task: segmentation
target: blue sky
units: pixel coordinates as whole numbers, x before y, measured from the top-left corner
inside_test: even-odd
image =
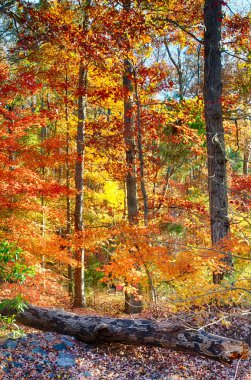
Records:
[[[229,6],[232,10],[232,11],[236,12],[240,12],[240,10],[246,11],[251,9],[251,0],[228,0],[227,2]]]

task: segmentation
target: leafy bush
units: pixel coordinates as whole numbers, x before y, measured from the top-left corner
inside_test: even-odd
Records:
[[[6,241],[1,241],[0,244],[0,282],[19,282],[23,283],[27,276],[31,276],[34,275],[34,268],[27,266],[24,259],[24,255],[21,249],[16,247],[15,245]]]
[[[18,337],[23,335],[22,331],[16,323],[16,318],[15,313],[18,313],[24,311],[26,307],[26,303],[23,299],[21,295],[17,295],[14,299],[8,300],[2,300],[0,303],[0,337],[3,337],[7,335],[11,336],[13,338],[18,338]],[[6,311],[10,311],[10,315],[3,315],[1,314],[6,312]]]
[[[0,242],[0,283],[8,282],[11,283],[23,283],[26,279],[26,277],[34,275],[34,268],[29,266],[25,262],[24,255],[21,249],[15,246],[16,245],[4,240]],[[26,304],[21,295],[17,295],[16,297],[10,300],[2,300],[0,303],[0,337],[11,333],[11,337],[14,338],[22,335],[22,331],[19,328],[15,323],[16,318],[16,314],[25,310]]]

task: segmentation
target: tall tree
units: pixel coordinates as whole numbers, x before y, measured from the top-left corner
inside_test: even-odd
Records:
[[[146,189],[145,180],[145,170],[144,172],[145,163],[143,151],[142,136],[141,114],[141,104],[139,91],[138,86],[137,76],[135,68],[134,67],[133,73],[134,85],[135,99],[137,111],[137,135],[138,149],[138,153],[140,169],[139,168],[140,175],[140,179],[141,191],[143,199],[144,211],[144,223],[146,227],[148,224],[148,197]]]
[[[125,57],[124,62],[123,84],[124,90],[124,136],[126,148],[126,164],[127,168],[126,183],[126,190],[127,204],[128,220],[130,224],[134,224],[138,223],[138,213],[137,190],[137,181],[135,169],[136,167],[136,152],[134,131],[133,114],[133,67],[129,57]],[[128,314],[134,314],[142,311],[142,301],[135,298],[136,297],[132,294],[125,293],[125,312]],[[127,14],[130,12],[132,3],[131,0],[123,0],[123,9]],[[127,37],[125,43],[128,44]]]
[[[83,213],[84,191],[84,182],[83,178],[84,174],[84,133],[86,117],[86,94],[82,93],[86,89],[87,81],[87,71],[82,62],[80,62],[79,73],[79,87],[78,110],[77,140],[77,158],[75,168],[75,186],[76,190],[75,209],[75,231],[76,235],[79,235],[80,239],[79,245],[76,250],[76,258],[78,262],[78,265],[75,270],[74,287],[74,307],[81,307],[85,306],[85,286],[84,279],[84,249],[82,241],[82,235],[84,227],[83,222]]]
[[[133,71],[132,65],[129,59],[127,57],[124,61],[124,72],[123,76],[124,96],[124,135],[126,147],[126,163],[127,167],[126,184],[127,209],[128,213],[128,219],[130,223],[136,223],[138,218],[137,185],[136,173],[135,169],[136,161],[136,152],[134,132],[133,117],[132,113],[133,111],[133,105],[132,101],[133,87],[132,79]]]
[[[86,61],[82,56],[80,51],[79,77],[78,82],[78,120],[76,141],[77,143],[77,157],[75,167],[75,188],[76,192],[75,203],[75,215],[74,213],[75,230],[76,236],[80,238],[80,240],[76,250],[76,258],[78,262],[78,265],[75,270],[74,281],[74,307],[82,307],[86,305],[85,292],[84,263],[85,254],[84,256],[83,236],[84,226],[83,220],[84,204],[84,154],[85,132],[86,117],[87,97],[87,67],[88,65]],[[88,32],[89,15],[88,9],[91,3],[91,0],[87,0],[84,4],[83,14],[82,33],[85,34]]]
[[[220,44],[221,38],[221,27],[223,14],[222,11],[222,1],[206,0],[204,10],[204,19],[205,25],[204,42],[205,46],[204,87],[205,115],[206,124],[208,164],[208,182],[210,209],[211,240],[213,245],[220,243],[230,232],[230,226],[228,214],[227,180],[226,171],[226,158],[222,112],[222,70]],[[225,273],[213,273],[213,279],[214,283],[220,283]],[[231,253],[224,255],[223,262],[231,267],[232,263]]]

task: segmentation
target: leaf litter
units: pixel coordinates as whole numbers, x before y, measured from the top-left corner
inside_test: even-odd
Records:
[[[92,345],[81,342],[72,337],[50,332],[43,332],[33,329],[26,329],[26,335],[15,340],[9,339],[0,343],[0,380],[47,380],[51,379],[72,380],[105,380],[109,379],[126,380],[251,380],[249,369],[249,360],[244,360],[235,361],[231,364],[224,364],[204,357],[192,355],[163,348],[144,346],[128,346],[120,344],[110,344]],[[241,321],[233,320],[230,330],[225,324],[213,325],[206,329],[218,334],[248,341],[248,323],[238,323]]]

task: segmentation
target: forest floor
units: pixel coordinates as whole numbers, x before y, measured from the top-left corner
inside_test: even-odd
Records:
[[[237,360],[230,364],[223,364],[207,358],[155,347],[136,347],[119,344],[104,344],[96,346],[79,342],[75,338],[49,332],[41,332],[33,329],[25,328],[23,337],[15,340],[11,339],[0,342],[0,380],[21,380],[25,379],[34,380],[60,379],[81,380],[87,379],[92,380],[112,379],[127,380],[203,380],[246,380],[251,379],[248,360]],[[227,336],[235,339],[244,340],[250,344],[251,322],[247,311],[227,308],[223,310],[197,310],[189,314],[183,312],[171,317],[178,318],[189,324],[195,321],[201,326],[207,325],[205,329],[219,335]],[[120,300],[111,304],[108,311],[106,306],[97,313],[97,308],[79,309],[70,309],[74,312],[83,315],[109,315],[119,317],[128,317],[118,312]],[[147,311],[132,318],[154,318],[153,311],[149,308]],[[159,310],[158,319],[164,317]],[[103,305],[109,304],[103,298]]]
[[[27,379],[46,380],[50,379],[75,380],[100,380],[104,379],[137,380],[250,380],[249,361],[244,359],[236,360],[231,364],[223,364],[207,358],[192,355],[163,348],[139,346],[141,347],[126,346],[121,344],[104,344],[96,346],[79,342],[75,338],[49,332],[43,332],[25,327],[23,330],[25,335],[18,339],[0,340],[0,380],[20,380]],[[251,347],[251,324],[250,313],[245,309],[225,307],[219,308],[207,306],[184,312],[172,313],[165,307],[147,307],[143,314],[134,315],[129,318],[144,318],[160,320],[168,318],[181,320],[187,325],[202,327],[207,331],[239,340],[245,340]],[[70,300],[64,287],[60,287],[56,277],[47,271],[46,276],[47,282],[45,287],[41,288],[33,284],[32,280],[26,282],[25,288],[21,289],[28,301],[39,306],[62,308],[68,311],[83,315],[92,315],[109,316],[119,318],[128,318],[122,311],[124,300],[123,293],[95,292],[88,296],[89,307],[84,309],[72,309]],[[19,290],[7,284],[0,289],[0,298],[11,298],[12,294],[17,294]]]
[[[250,379],[248,372],[248,360],[237,361],[230,365],[226,365],[204,358],[164,349],[152,347],[135,347],[116,344],[105,344],[96,347],[76,341],[74,338],[64,336],[54,333],[33,332],[24,337],[17,340],[7,340],[0,349],[1,370],[0,375],[1,380],[9,380],[38,379],[45,380],[49,379],[94,380],[104,379],[135,380],[150,380],[154,379],[177,380],[183,379],[196,380],[246,380]]]

